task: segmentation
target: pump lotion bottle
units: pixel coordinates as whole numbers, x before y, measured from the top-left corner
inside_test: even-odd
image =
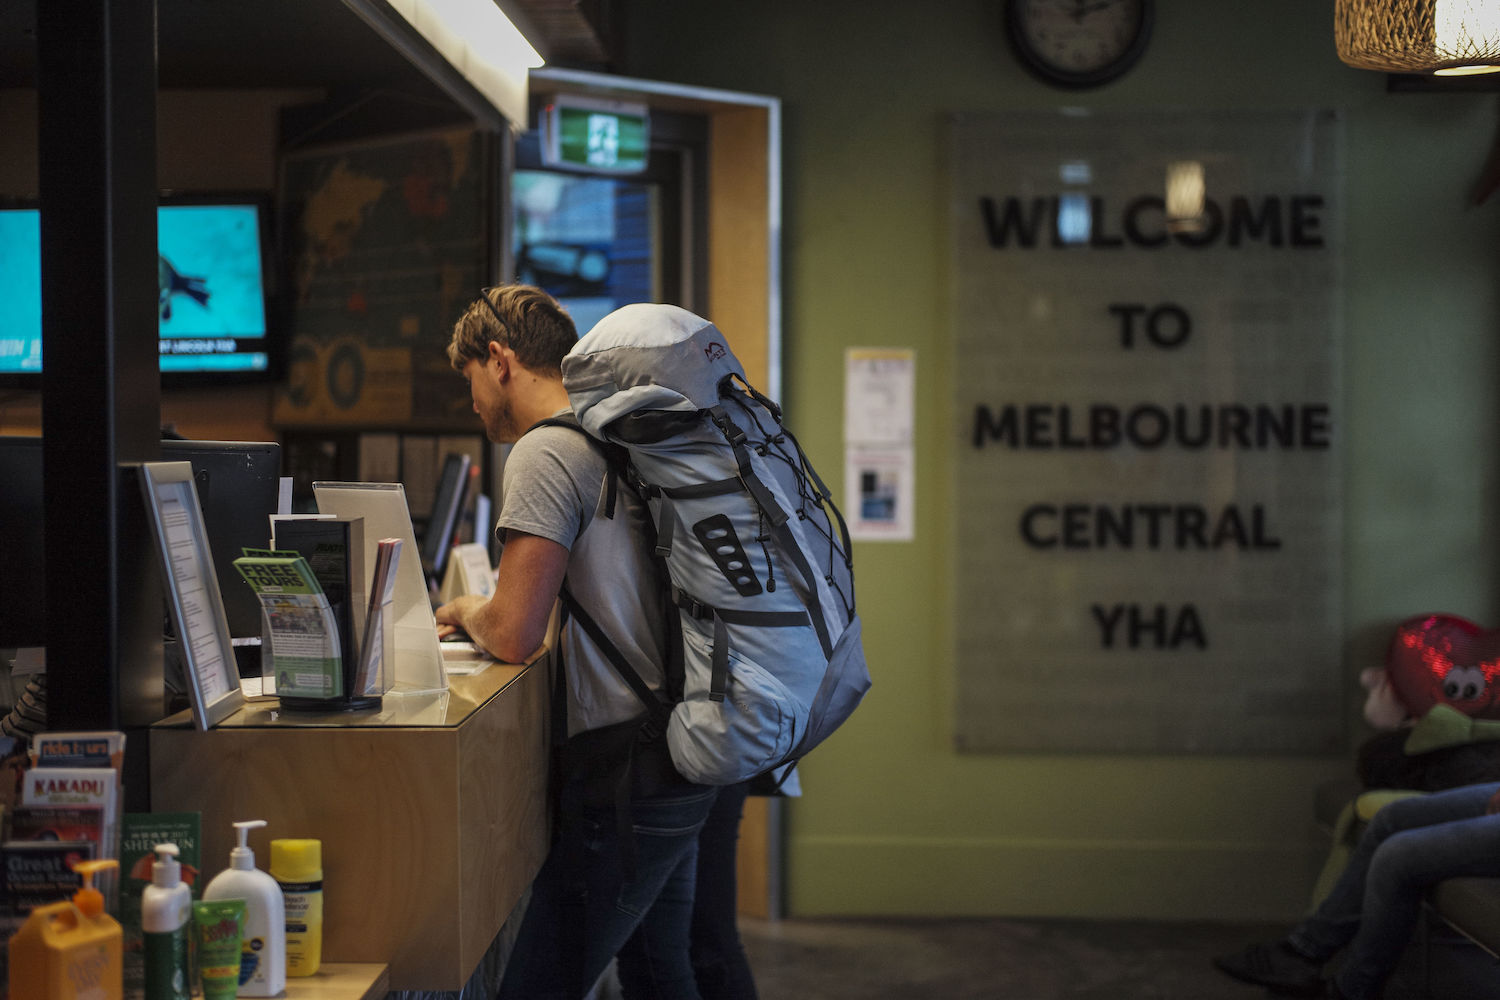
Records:
[[[229,868],[216,875],[204,889],[202,898],[207,901],[225,899],[245,899],[246,907],[238,997],[276,997],[286,989],[285,907],[281,887],[270,874],[255,867],[254,853],[248,845],[248,831],[267,825],[263,820],[234,822],[239,844],[231,851]]]
[[[152,867],[152,883],[143,890],[141,902],[141,924],[144,935],[144,980],[145,1000],[189,1000],[191,988],[188,939],[191,916],[191,890],[180,878],[179,848],[175,844],[166,843],[153,846],[156,859]]]

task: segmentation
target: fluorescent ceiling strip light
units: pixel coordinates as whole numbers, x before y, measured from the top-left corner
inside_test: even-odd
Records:
[[[514,126],[525,129],[529,115],[527,83],[529,70],[543,65],[544,60],[510,19],[492,0],[388,0],[389,5],[420,33],[450,64],[499,109]]]

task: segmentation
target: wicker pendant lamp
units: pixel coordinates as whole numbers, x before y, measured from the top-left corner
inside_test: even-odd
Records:
[[[1335,0],[1335,38],[1339,58],[1353,67],[1395,73],[1433,73],[1439,75],[1459,75],[1500,71],[1500,0]]]

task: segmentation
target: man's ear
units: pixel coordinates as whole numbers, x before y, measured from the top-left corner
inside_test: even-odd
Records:
[[[497,374],[502,382],[509,377],[512,364],[514,360],[514,352],[506,346],[493,340],[488,343],[488,356],[485,364],[487,368],[492,364],[498,364]]]

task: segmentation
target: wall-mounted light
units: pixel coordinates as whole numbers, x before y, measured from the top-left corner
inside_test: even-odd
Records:
[[[1193,232],[1202,227],[1205,210],[1206,188],[1203,162],[1194,160],[1168,162],[1166,170],[1166,195],[1165,199],[1168,230],[1174,232]]]
[[[527,82],[529,70],[544,65],[543,58],[494,0],[386,0],[390,7],[397,12],[471,84],[515,125],[524,128],[528,120]]]
[[[1464,75],[1500,71],[1500,5],[1493,0],[1335,0],[1335,39],[1339,58],[1353,67],[1393,73],[1432,73],[1436,75]]]

